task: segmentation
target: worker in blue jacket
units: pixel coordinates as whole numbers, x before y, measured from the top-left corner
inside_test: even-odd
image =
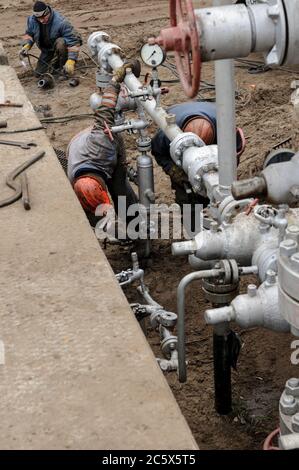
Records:
[[[176,124],[185,132],[192,132],[199,136],[204,142],[207,145],[217,144],[217,139],[216,104],[211,102],[197,101],[188,102],[172,106],[168,109],[168,113],[176,115]],[[203,204],[205,207],[209,201],[205,198],[194,193],[189,183],[188,178],[183,169],[177,166],[172,159],[170,153],[170,141],[161,129],[155,135],[152,141],[152,153],[157,162],[170,177],[172,186],[175,191],[175,198],[177,203],[182,206],[184,204]],[[245,140],[243,132],[240,128],[236,128],[236,150],[238,159],[245,149]]]
[[[79,53],[82,42],[81,36],[73,27],[68,20],[50,6],[42,1],[35,1],[33,8],[33,15],[28,16],[26,33],[23,39],[23,45],[19,55],[26,56],[34,44],[42,51],[37,64],[36,73],[39,76],[48,72],[52,73],[62,69],[70,76],[74,74],[75,66]]]

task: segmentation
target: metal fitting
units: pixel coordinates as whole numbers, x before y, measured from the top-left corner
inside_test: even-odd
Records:
[[[294,397],[299,398],[299,379],[295,378],[290,378],[286,383],[285,389],[285,393]]]
[[[190,147],[201,147],[205,145],[203,141],[195,134],[191,132],[185,132],[187,133],[182,133],[175,137],[173,141],[171,142],[170,147],[170,151],[172,159],[177,163],[177,160],[180,159],[183,154],[184,150],[185,150]]]
[[[257,294],[257,286],[253,284],[249,284],[247,288],[247,293],[249,297],[255,297]]]
[[[295,253],[296,253],[298,246],[296,242],[294,240],[290,239],[285,239],[287,240],[283,240],[280,244],[280,256],[290,257]]]
[[[292,418],[292,429],[295,433],[299,433],[299,413],[296,413]]]
[[[298,410],[298,404],[296,400],[292,395],[288,395],[285,393],[281,396],[280,403],[280,409],[282,413],[288,416],[293,416]]]
[[[291,239],[295,241],[297,244],[299,241],[299,226],[295,225],[289,225],[286,230],[286,237],[287,239]]]
[[[176,115],[174,114],[168,114],[165,119],[166,119],[167,125],[175,125],[176,123]]]
[[[276,282],[276,273],[272,270],[268,270],[266,274],[265,285],[268,286],[274,285]]]

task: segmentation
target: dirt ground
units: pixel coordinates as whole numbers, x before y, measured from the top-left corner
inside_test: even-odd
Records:
[[[187,294],[187,334],[188,380],[186,384],[180,384],[175,373],[168,374],[167,379],[201,449],[260,449],[265,438],[278,424],[278,401],[286,380],[299,373],[290,363],[292,336],[285,334],[278,334],[260,329],[239,332],[243,342],[237,373],[233,371],[233,389],[234,411],[230,416],[221,417],[216,414],[213,407],[212,335],[210,329],[204,324],[203,313],[207,305],[203,297],[200,286],[193,285],[193,295]],[[236,61],[237,113],[238,125],[242,126],[247,140],[247,146],[239,167],[239,177],[246,177],[256,174],[261,169],[266,152],[279,142],[292,135],[291,127],[290,82],[299,77],[295,70],[273,70],[258,74],[248,73],[248,65]],[[121,2],[116,0],[102,1],[86,0],[54,1],[50,2],[70,19],[82,34],[85,44],[89,34],[97,30],[108,32],[115,43],[120,45],[128,57],[138,57],[138,51],[147,38],[158,33],[161,27],[168,24],[168,2],[164,0],[125,0]],[[27,93],[39,116],[49,115],[58,116],[89,112],[89,96],[95,89],[94,68],[83,69],[78,73],[81,82],[79,88],[70,88],[67,82],[59,82],[54,90],[44,91],[37,90],[36,79],[24,71],[17,54],[27,15],[33,2],[29,1],[0,0],[1,29],[0,36],[8,53],[10,62],[17,70]],[[171,257],[171,241],[155,241],[153,245],[152,266],[146,270],[146,282],[154,298],[168,310],[176,311],[176,288],[181,278],[191,270],[186,260]],[[47,125],[47,132],[54,147],[65,150],[70,138],[77,132],[91,123],[87,119],[68,123]],[[130,253],[127,247],[109,247],[106,253],[116,273],[130,266]],[[172,202],[173,198],[168,179],[159,168],[155,168],[155,185],[159,202]],[[181,102],[185,100],[180,84],[172,84],[168,95],[163,100],[165,105]],[[137,152],[133,135],[126,139],[130,163],[134,163]],[[212,64],[204,64],[201,79],[210,83],[214,81]],[[159,354],[157,333],[149,331],[149,338],[155,352]],[[130,301],[138,299],[132,286],[126,293]],[[161,76],[169,81],[174,78],[170,71],[163,69]],[[201,96],[211,98],[215,92],[203,90]],[[207,3],[196,1],[195,7]],[[92,64],[84,55],[87,65]],[[259,56],[253,60],[262,60]]]

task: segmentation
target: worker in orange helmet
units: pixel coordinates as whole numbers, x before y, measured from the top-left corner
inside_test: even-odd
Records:
[[[191,101],[169,107],[168,112],[175,115],[177,125],[185,132],[192,132],[199,136],[204,142],[207,145],[217,144],[216,104],[211,102],[199,101]],[[184,204],[203,204],[204,207],[209,203],[208,199],[199,195],[194,193],[189,183],[188,178],[184,171],[174,163],[170,155],[169,140],[162,130],[158,130],[152,141],[152,152],[157,162],[170,177],[172,186],[175,191],[175,198],[177,203],[181,206]],[[242,129],[236,128],[236,152],[238,160],[245,148],[245,139]]]
[[[120,89],[120,83],[125,78],[126,68],[133,66],[129,63],[121,67],[115,72],[111,82],[104,90],[101,103],[95,112],[95,121],[93,127],[85,129],[74,137],[69,144],[67,152],[68,164],[68,177],[80,202],[92,224],[96,224],[98,206],[112,205],[112,200],[116,211],[118,214],[118,197],[123,195],[126,199],[126,208],[139,201],[127,178],[126,161],[126,154],[122,139],[119,135],[111,137],[104,131],[109,127],[114,126],[115,110]]]

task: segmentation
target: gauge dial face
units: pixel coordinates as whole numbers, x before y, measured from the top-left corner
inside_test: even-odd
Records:
[[[142,59],[145,64],[151,67],[157,67],[161,65],[164,61],[166,57],[165,51],[158,45],[154,44],[155,45],[145,44],[141,49],[140,54]]]

